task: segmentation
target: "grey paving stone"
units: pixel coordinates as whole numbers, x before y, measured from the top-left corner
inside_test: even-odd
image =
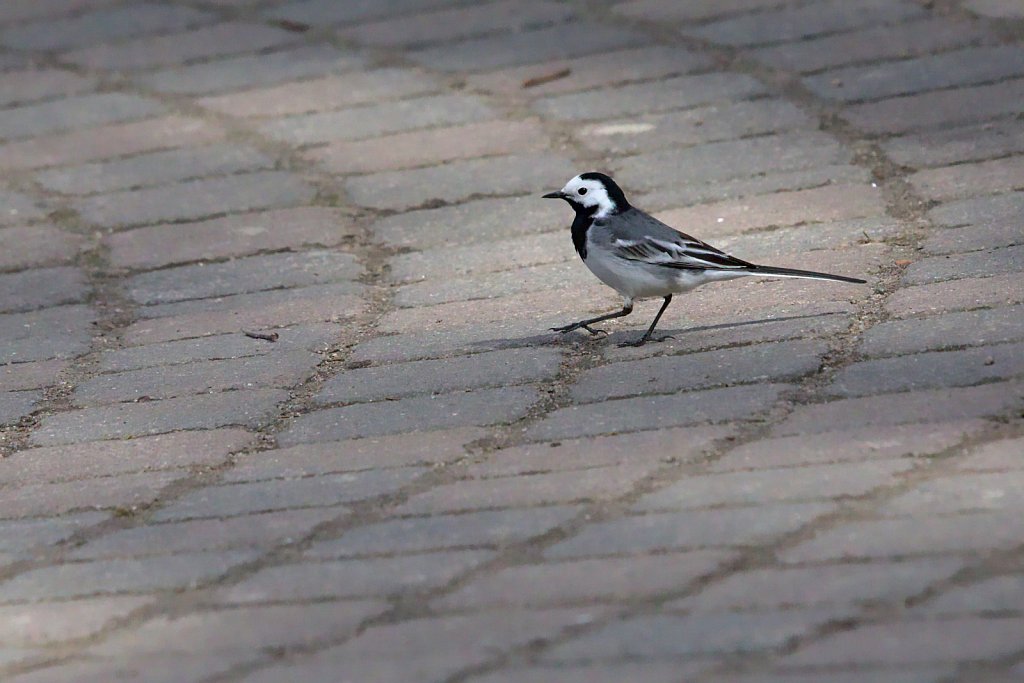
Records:
[[[436,283],[450,277],[464,278],[491,273],[507,271],[512,268],[528,267],[553,263],[572,263],[576,258],[571,246],[571,239],[565,231],[559,231],[497,240],[488,243],[446,247],[433,247],[419,251],[403,253],[388,260],[388,275],[391,280],[399,283],[421,281]],[[503,255],[501,260],[490,258],[496,248]]]
[[[494,116],[494,111],[478,98],[465,95],[441,94],[326,112],[319,112],[286,117],[271,121],[260,126],[260,131],[273,138],[296,145],[302,145],[333,140],[357,140],[442,125],[450,125],[487,120]]]
[[[560,665],[546,666],[540,665],[523,668],[504,669],[470,679],[475,683],[543,683],[557,679],[561,683],[615,683],[621,681],[644,681],[644,683],[674,683],[679,680],[679,676],[695,676],[714,665],[712,661],[689,660],[666,662],[605,662],[598,664]]]
[[[30,438],[33,445],[55,445],[85,441],[157,434],[185,429],[206,429],[230,425],[259,426],[272,419],[277,405],[288,399],[288,392],[280,390],[231,391],[222,395],[205,395],[177,398],[145,403],[119,404],[105,407],[89,408],[47,416]]]
[[[240,333],[235,333],[152,344],[106,351],[99,357],[100,369],[114,372],[205,360],[233,359],[299,351],[321,352],[327,350],[339,332],[339,326],[321,323],[274,329],[279,336],[274,344],[252,339]]]
[[[804,568],[758,569],[739,572],[706,588],[696,595],[676,602],[673,606],[700,611],[721,611],[739,609],[776,609],[791,606],[862,603],[899,602],[921,593],[931,585],[949,578],[963,568],[965,562],[959,558],[930,558],[903,562],[856,564],[818,565]]]
[[[271,158],[252,148],[225,144],[216,144],[203,147],[172,150],[140,155],[128,159],[88,164],[80,166],[53,169],[40,172],[36,177],[47,189],[66,194],[87,194],[169,183],[194,178],[270,168],[275,164]]]
[[[530,387],[509,387],[408,398],[393,401],[365,404],[316,411],[297,418],[279,438],[279,442],[284,445],[314,441],[335,440],[388,434],[399,432],[454,427],[510,423],[521,417],[538,398],[538,392]]]
[[[25,601],[159,590],[168,590],[202,584],[224,574],[232,567],[254,559],[255,553],[238,551],[223,551],[214,553],[183,554],[167,557],[127,560],[117,559],[83,563],[69,563],[32,570],[0,584],[0,592],[6,602]]]
[[[0,22],[6,24],[24,22],[44,18],[58,18],[72,13],[66,2],[62,0],[13,0],[4,5],[4,10]],[[78,4],[79,11],[99,8],[111,4],[111,0],[85,0]]]
[[[10,274],[0,274],[0,313],[22,312],[42,308],[82,302],[88,295],[91,288],[83,273],[75,267],[57,267],[53,268],[26,270]]]
[[[624,116],[687,108],[745,98],[765,94],[764,86],[750,76],[739,74],[707,73],[699,75],[687,76],[649,83],[621,86],[617,88],[560,95],[536,101],[533,106],[543,116],[560,120],[579,121],[610,119]]]
[[[882,145],[891,160],[904,165],[918,167],[934,166],[969,161],[978,161],[1024,151],[1024,139],[1021,135],[1022,124],[1014,119],[978,125],[941,129],[906,135],[885,141]]]
[[[138,609],[152,602],[149,598],[128,596],[8,606],[0,608],[0,642],[23,647],[41,646],[89,637],[102,630],[113,621],[122,619]]]
[[[838,616],[835,610],[821,609],[804,609],[761,613],[731,613],[682,616],[662,615],[637,617],[612,623],[600,629],[557,646],[544,655],[547,661],[577,661],[631,658],[666,658],[708,653],[749,652],[779,648]]]
[[[829,389],[831,394],[844,396],[860,396],[901,391],[980,384],[988,381],[1008,379],[1024,374],[1024,343],[991,346],[982,346],[970,349],[916,354],[856,363],[840,370]]]
[[[467,245],[519,236],[531,236],[559,228],[567,230],[568,220],[563,211],[547,202],[541,202],[535,193],[528,196],[477,200],[442,208],[418,210],[386,217],[373,224],[371,231],[378,240],[396,246],[420,249],[435,247],[449,248],[453,244]]]
[[[1018,469],[1024,465],[1024,459],[1019,458],[1020,449],[1024,444],[1024,438],[1009,438],[990,442],[976,449],[967,457],[959,461],[959,469],[976,471],[997,470],[995,471]]]
[[[386,400],[427,393],[434,394],[451,392],[456,390],[506,386],[551,378],[558,372],[562,356],[558,349],[514,349],[446,359],[422,361],[346,371],[338,374],[329,379],[316,397],[317,402],[323,404]]]
[[[57,517],[34,519],[0,521],[0,554],[10,556],[19,556],[35,548],[60,543],[82,529],[99,524],[108,518],[108,514],[100,512],[81,512]]]
[[[873,683],[941,683],[954,675],[955,665],[939,665],[915,666],[910,669],[902,667],[895,669],[871,667],[853,671],[832,671],[826,674],[828,683],[857,683],[863,679],[865,675],[869,675]],[[783,673],[761,673],[753,675],[727,676],[723,677],[713,676],[707,679],[708,683],[821,683],[822,672],[789,670]]]
[[[1012,192],[996,196],[972,198],[945,203],[930,210],[927,215],[932,221],[944,227],[981,226],[994,223],[999,225],[1016,222],[1024,206],[1024,192]]]
[[[175,554],[229,548],[263,549],[300,540],[307,535],[318,525],[341,516],[338,509],[303,509],[248,515],[226,519],[206,519],[147,525],[118,531],[95,539],[75,549],[70,555],[74,559],[93,559]]]
[[[903,280],[905,284],[922,284],[939,281],[972,277],[985,277],[1019,272],[1024,270],[1024,244],[1005,248],[973,252],[959,255],[953,258],[948,255],[926,259],[910,264],[904,273]]]
[[[998,80],[1024,73],[1024,51],[1014,46],[997,46],[973,48],[873,66],[839,69],[804,79],[804,84],[815,93],[825,98],[846,101],[874,99],[962,85],[969,85]]]
[[[293,173],[273,171],[258,171],[221,178],[199,179],[155,188],[118,192],[84,198],[75,201],[75,206],[85,220],[103,226],[122,226],[174,221],[192,220],[218,214],[288,206],[306,202],[314,197],[314,189]]]
[[[648,190],[693,183],[698,184],[716,182],[732,178],[741,178],[756,174],[809,168],[845,163],[851,156],[833,138],[817,132],[792,133],[713,143],[675,150],[666,150],[622,159],[613,165],[619,176],[630,179],[630,189]]]
[[[888,2],[884,0],[871,0],[860,3],[855,7],[837,0],[832,0],[798,7],[785,7],[776,11],[748,14],[722,20],[694,28],[683,29],[685,33],[722,44],[734,46],[748,46],[793,41],[813,36],[857,29],[876,24],[890,23],[921,16],[923,9],[909,2]]]
[[[355,256],[341,252],[313,250],[300,253],[280,253],[236,259],[219,263],[205,263],[155,271],[135,276],[128,280],[129,293],[133,299],[143,304],[156,304],[192,299],[198,299],[282,288],[298,287],[357,279],[363,271]]]
[[[187,471],[169,471],[145,472],[53,483],[18,483],[5,489],[3,497],[0,501],[0,518],[17,518],[61,515],[73,511],[111,509],[122,512],[130,512],[152,504],[168,486],[188,477]]]
[[[485,70],[603,52],[644,42],[642,35],[627,29],[581,21],[555,27],[500,35],[452,43],[408,53],[410,59],[425,66],[443,71]]]
[[[74,404],[81,406],[148,400],[156,400],[196,394],[210,394],[221,391],[278,388],[288,388],[299,384],[313,371],[321,359],[316,355],[303,350],[226,360],[204,361],[133,370],[122,373],[97,375],[78,385],[73,394]]]
[[[325,45],[310,45],[292,49],[237,57],[165,69],[134,77],[136,82],[148,88],[162,92],[181,94],[219,94],[226,91],[270,85],[292,80],[348,71],[365,65],[365,58],[355,53],[341,50]]]
[[[165,108],[157,102],[134,95],[113,92],[98,94],[91,94],[0,110],[0,137],[10,139],[38,136],[56,132],[152,117],[165,112]]]
[[[198,681],[211,676],[222,675],[236,667],[250,663],[253,657],[252,653],[237,652],[201,653],[194,652],[187,658],[177,653],[164,655],[150,655],[135,657],[124,654],[120,657],[86,658],[79,657],[66,660],[61,664],[18,675],[22,680],[16,683],[101,683],[105,681],[118,680],[125,683],[180,683],[184,680]]]
[[[34,411],[36,406],[42,399],[42,391],[12,391],[10,392],[0,392],[0,425],[15,424],[23,417]]]
[[[686,392],[672,395],[642,396],[557,409],[528,430],[527,434],[530,439],[557,439],[606,433],[627,432],[738,419],[750,419],[770,407],[772,403],[787,386],[782,384],[760,384],[755,385]]]
[[[917,610],[930,614],[966,614],[986,612],[1002,612],[1010,610],[1019,611],[1024,604],[1024,576],[1018,574],[997,576],[962,586],[953,587],[921,605]]]
[[[0,106],[6,107],[54,97],[66,97],[95,89],[97,78],[90,76],[82,76],[63,70],[39,67],[0,74]]]
[[[573,261],[563,258],[561,262],[537,265],[468,277],[453,277],[429,279],[403,286],[397,291],[393,300],[396,305],[403,307],[426,306],[454,302],[505,297],[521,293],[549,290],[567,290],[591,284],[593,275]],[[569,256],[564,233],[554,254]],[[490,257],[500,245],[491,244],[488,253],[479,255],[491,261],[493,267],[500,266]]]
[[[337,3],[332,0],[298,0],[269,8],[263,13],[270,18],[287,20],[312,25],[324,25],[363,22],[395,15],[409,14],[431,9],[449,4],[450,0],[395,0],[384,5],[374,0],[354,0],[344,3]]]
[[[571,391],[574,400],[582,403],[636,395],[658,394],[742,383],[795,378],[817,370],[822,356],[828,348],[824,341],[797,340],[772,344],[763,344],[692,354],[665,356],[605,365],[586,371],[579,376]]]
[[[961,474],[955,477],[943,477],[923,482],[906,492],[888,501],[879,508],[879,513],[893,515],[945,514],[959,512],[988,511],[1010,513],[1024,509],[1024,495],[1019,488],[1024,476],[1022,472],[1006,472],[994,473],[986,472],[974,474]]]
[[[294,508],[332,506],[393,493],[422,474],[422,468],[397,468],[281,481],[269,481],[206,487],[189,493],[156,512],[152,518],[156,521],[179,520],[206,517],[221,517]]]
[[[176,31],[192,26],[211,22],[215,17],[211,14],[187,7],[162,5],[144,2],[138,2],[129,7],[121,7],[87,13],[72,17],[45,20],[9,28],[0,33],[0,44],[18,49],[40,51],[72,48],[148,34]]]
[[[304,301],[313,301],[334,298],[338,301],[337,310],[339,314],[347,308],[351,308],[354,294],[362,292],[362,284],[348,281],[325,284],[315,284],[305,287],[283,288],[236,294],[228,294],[208,299],[191,299],[155,304],[138,309],[139,318],[145,320],[153,318],[210,314],[221,312],[233,312],[238,313],[248,310],[261,309],[290,304],[298,306]],[[293,318],[282,318],[280,322],[293,322]]]
[[[17,391],[44,388],[56,383],[58,375],[65,370],[67,366],[65,362],[57,360],[0,365],[0,386],[9,391]]]
[[[386,596],[392,594],[425,590],[445,585],[457,577],[490,560],[495,553],[484,551],[456,551],[452,552],[420,554],[390,558],[361,559],[281,565],[265,569],[239,583],[219,591],[217,597],[222,602],[239,604],[278,601],[332,599],[342,597]]]
[[[834,505],[823,503],[793,503],[768,505],[754,507],[651,514],[627,517],[589,525],[576,535],[549,548],[544,554],[549,559],[643,553],[666,549],[754,545],[763,543],[773,537],[793,532],[817,517],[833,510]]]
[[[336,558],[367,554],[412,552],[440,548],[454,548],[470,546],[500,546],[544,534],[577,515],[577,509],[570,507],[542,507],[541,508],[493,511],[480,511],[457,515],[438,515],[426,517],[390,520],[354,529],[335,540],[320,541],[311,547],[307,555],[320,558]]]
[[[45,217],[45,211],[36,201],[21,193],[0,188],[0,201],[4,202],[5,210],[0,211],[0,224],[21,223],[25,221]]]
[[[22,362],[55,358],[71,358],[88,350],[92,336],[91,324],[96,317],[96,313],[86,305],[71,305],[40,310],[35,312],[0,315],[0,362]]]
[[[928,318],[891,321],[878,324],[866,333],[861,344],[861,351],[871,357],[877,357],[969,346],[977,346],[1015,341],[1024,339],[1024,306],[1010,306],[976,311],[955,312]]]

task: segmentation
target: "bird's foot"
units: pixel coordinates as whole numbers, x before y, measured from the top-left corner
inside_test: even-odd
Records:
[[[670,339],[674,339],[674,336],[670,335],[666,335],[654,338],[644,335],[635,341],[629,342],[623,342],[617,345],[620,347],[639,347],[644,345],[648,342],[662,342]]]
[[[608,334],[605,330],[593,328],[584,322],[579,322],[560,327],[549,328],[553,331],[563,334],[579,329],[584,329],[592,335],[595,336],[602,334],[606,335]]]

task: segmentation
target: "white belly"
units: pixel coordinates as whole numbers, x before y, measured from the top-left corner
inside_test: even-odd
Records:
[[[710,282],[733,279],[747,275],[742,272],[687,270],[650,265],[615,257],[599,249],[588,251],[588,257],[584,262],[597,278],[629,299],[638,299],[663,297],[669,294],[683,293]]]

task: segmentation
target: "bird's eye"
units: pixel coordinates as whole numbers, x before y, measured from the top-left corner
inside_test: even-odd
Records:
[[[579,187],[578,193],[579,195],[583,195],[587,194],[587,188],[583,187],[581,187],[580,189]]]

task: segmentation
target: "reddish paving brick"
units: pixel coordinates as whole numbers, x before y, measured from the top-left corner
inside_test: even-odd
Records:
[[[178,263],[241,256],[262,251],[271,251],[315,245],[323,247],[336,245],[355,233],[340,211],[319,207],[298,208],[245,214],[199,222],[142,228],[106,237],[103,242],[110,247],[112,260],[116,265],[134,268],[152,268]]]

